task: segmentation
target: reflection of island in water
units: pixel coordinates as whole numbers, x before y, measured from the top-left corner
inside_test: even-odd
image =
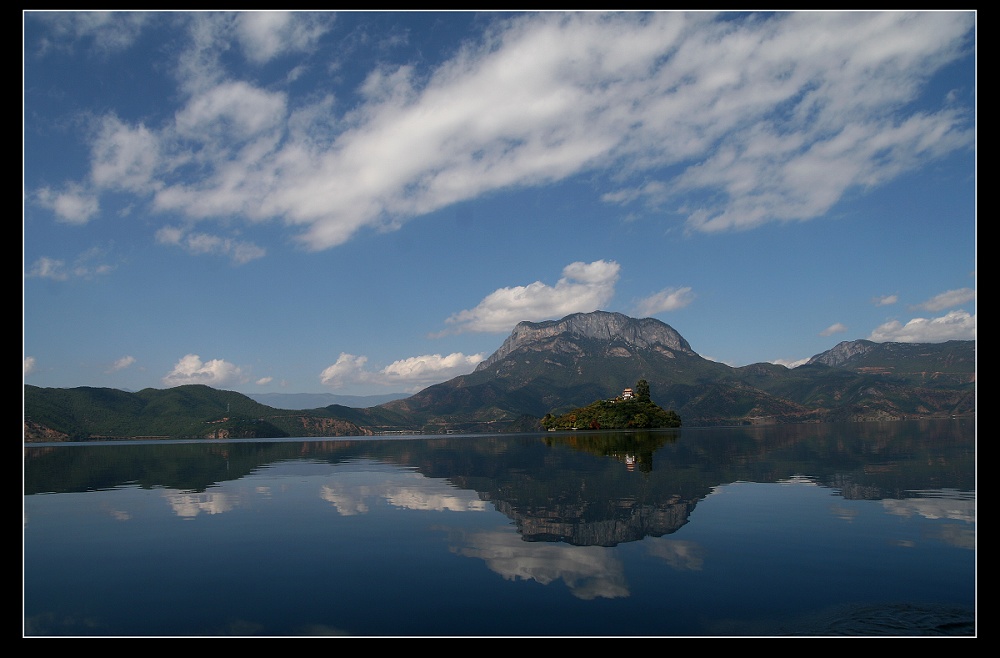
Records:
[[[882,423],[794,425],[759,428],[704,428],[642,432],[587,432],[571,434],[511,435],[374,440],[254,441],[79,445],[24,448],[24,495],[51,492],[91,491],[127,486],[170,488],[195,494],[224,481],[237,480],[276,463],[294,461],[341,464],[357,460],[372,460],[416,470],[427,477],[444,479],[455,486],[472,491],[513,520],[524,540],[605,546],[673,533],[686,523],[696,504],[718,487],[736,482],[776,482],[805,478],[848,499],[923,499],[951,489],[974,497],[975,487],[975,422],[959,420]]]
[[[581,546],[613,546],[620,543],[640,540],[648,536],[659,537],[674,532],[686,523],[697,502],[710,492],[710,488],[675,480],[669,489],[652,486],[653,456],[656,451],[678,440],[678,432],[619,432],[592,432],[544,437],[545,444],[554,448],[566,448],[602,458],[605,469],[593,469],[588,476],[564,481],[559,487],[557,496],[532,497],[529,487],[509,488],[493,502],[497,509],[514,520],[519,532],[525,541],[558,541]],[[645,476],[636,479],[635,470]]]

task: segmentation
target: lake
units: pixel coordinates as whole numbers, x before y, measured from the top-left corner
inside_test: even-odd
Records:
[[[951,420],[607,432],[322,439],[24,444],[23,602],[25,636],[358,636],[362,637],[419,636],[976,636],[976,420]]]

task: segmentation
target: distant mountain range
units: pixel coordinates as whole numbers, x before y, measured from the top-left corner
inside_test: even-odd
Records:
[[[976,409],[976,341],[951,341],[943,343],[879,343],[863,340],[843,342],[794,369],[764,362],[736,368],[700,357],[672,327],[654,318],[636,319],[617,313],[597,311],[570,315],[558,321],[519,323],[498,350],[470,373],[427,388],[411,396],[359,408],[340,402],[307,409],[279,408],[234,392],[193,385],[128,393],[114,389],[45,389],[25,385],[25,440],[145,436],[197,437],[268,436],[334,436],[405,432],[439,433],[541,430],[540,418],[618,396],[641,379],[649,383],[651,401],[664,409],[676,411],[685,426],[743,425],[803,422],[885,420],[974,414]],[[274,404],[302,403],[305,399],[270,398]]]
[[[407,394],[398,393],[390,394],[360,396],[323,393],[316,394],[306,393],[289,394],[280,393],[249,393],[248,397],[262,404],[279,409],[303,410],[308,409],[314,409],[331,405],[339,405],[349,407],[362,408],[374,406],[387,402],[407,397]]]

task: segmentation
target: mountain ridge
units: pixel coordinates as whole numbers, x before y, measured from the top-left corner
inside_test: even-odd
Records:
[[[673,327],[653,318],[635,319],[618,313],[598,311],[568,315],[560,320],[519,323],[497,351],[468,374],[423,389],[414,395],[361,409],[338,404],[298,411],[275,409],[240,394],[193,385],[158,391],[150,388],[131,395],[114,389],[43,389],[25,385],[25,440],[45,440],[45,436],[116,436],[159,435],[168,427],[178,436],[253,436],[269,430],[292,436],[344,436],[399,432],[449,433],[458,432],[540,431],[542,417],[614,397],[638,380],[648,381],[654,403],[681,416],[684,427],[836,421],[889,420],[974,414],[976,405],[976,341],[948,341],[944,343],[876,343],[864,340],[842,342],[794,369],[763,362],[735,368],[699,356]],[[155,409],[177,416],[172,424],[155,415]],[[226,413],[238,403],[242,416]]]

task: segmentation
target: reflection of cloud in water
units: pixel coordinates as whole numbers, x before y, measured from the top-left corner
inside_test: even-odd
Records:
[[[487,503],[472,492],[451,487],[445,480],[427,478],[419,473],[405,472],[386,473],[383,481],[371,484],[372,473],[365,473],[368,484],[359,485],[349,479],[337,479],[321,487],[321,498],[333,504],[341,515],[347,516],[366,513],[380,499],[395,507],[425,511],[483,512],[487,510]]]
[[[648,538],[649,554],[661,559],[676,570],[701,571],[704,561],[704,548],[696,542],[681,540],[658,538]]]
[[[360,488],[352,486],[348,487],[343,487],[340,491],[336,485],[324,485],[321,489],[320,495],[322,499],[333,504],[339,514],[343,516],[352,516],[358,514],[366,514],[369,510],[368,506],[364,501],[365,492]]]
[[[859,510],[835,504],[830,506],[830,509],[834,516],[842,520],[849,522],[853,522],[859,515]]]
[[[795,474],[788,478],[776,480],[778,484],[808,485],[815,486],[819,486],[813,477],[802,474]]]
[[[184,493],[165,491],[164,495],[174,512],[179,516],[186,519],[193,518],[203,512],[210,514],[216,514],[231,511],[235,506],[231,497],[224,493],[219,492],[189,493]]]
[[[901,500],[887,499],[882,501],[883,508],[890,514],[907,517],[918,515],[930,519],[948,519],[975,523],[975,499],[925,498],[910,498]]]
[[[585,600],[599,598],[622,598],[630,596],[622,563],[614,558],[610,549],[595,546],[581,547],[562,544],[524,542],[520,536],[509,532],[498,531],[475,533],[467,537],[467,546],[452,550],[463,556],[482,559],[490,569],[508,580],[533,580],[544,585],[561,580],[565,583],[575,597]]]
[[[920,516],[928,519],[958,521],[963,523],[946,523],[924,532],[926,536],[959,548],[975,549],[975,525],[976,515],[974,494],[958,492],[937,491],[929,493],[927,497],[911,498],[900,500],[883,500],[882,505],[888,514],[906,517]]]
[[[975,550],[976,544],[976,539],[974,527],[952,523],[948,523],[935,528],[934,537],[947,544],[960,548]]]

